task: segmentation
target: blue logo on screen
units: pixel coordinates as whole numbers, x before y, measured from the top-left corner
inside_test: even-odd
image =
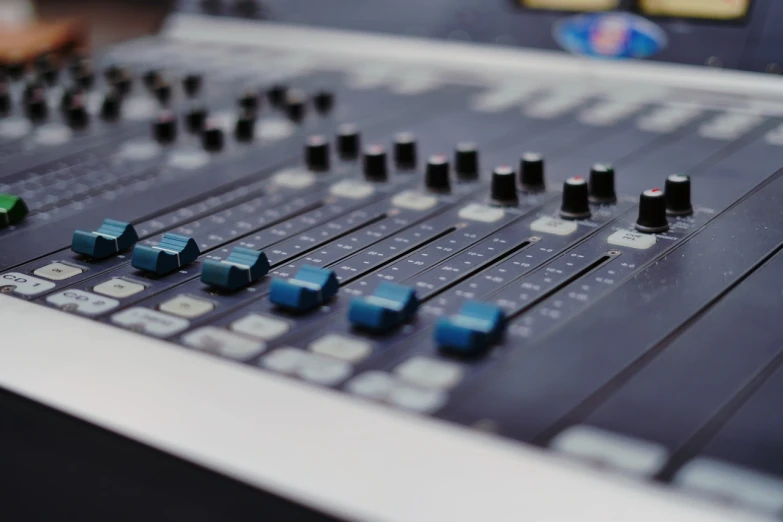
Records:
[[[587,14],[566,18],[557,23],[554,28],[554,38],[564,49],[572,53],[596,57],[615,58],[645,58],[656,54],[665,48],[668,40],[665,32],[655,24],[644,18],[626,13],[608,13],[604,14]]]

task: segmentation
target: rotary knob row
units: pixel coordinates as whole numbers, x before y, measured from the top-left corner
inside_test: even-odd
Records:
[[[667,216],[686,216],[694,213],[691,201],[691,181],[688,175],[674,174],[667,178],[664,190],[657,188],[646,190],[640,196],[637,220],[635,226],[638,231],[646,233],[661,233],[667,231],[669,227]]]

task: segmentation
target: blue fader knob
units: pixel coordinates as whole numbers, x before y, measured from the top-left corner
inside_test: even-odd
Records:
[[[223,260],[206,259],[203,263],[201,281],[211,286],[228,291],[236,291],[253,283],[268,273],[270,265],[266,255],[261,251],[240,247],[234,247],[228,257]]]
[[[199,247],[193,238],[172,233],[165,233],[159,244],[154,246],[142,245],[137,245],[134,250],[131,264],[135,268],[153,273],[157,275],[166,275],[196,260],[200,253]]]
[[[270,289],[270,301],[282,308],[297,312],[305,312],[323,304],[336,295],[340,287],[334,271],[309,265],[303,265],[293,278],[286,279],[278,278],[273,280]]]
[[[455,315],[440,319],[436,325],[435,336],[435,341],[441,349],[458,354],[470,356],[478,354],[500,341],[505,327],[505,316],[501,308],[493,304],[477,301],[466,301]]]
[[[90,232],[81,230],[76,230],[73,235],[71,247],[72,251],[96,260],[104,259],[130,248],[138,242],[139,238],[137,232],[131,223],[106,218],[97,231]]]
[[[389,282],[382,282],[370,296],[352,299],[349,310],[349,321],[355,326],[378,331],[384,331],[389,330],[411,319],[415,314],[419,305],[419,301],[413,288]]]

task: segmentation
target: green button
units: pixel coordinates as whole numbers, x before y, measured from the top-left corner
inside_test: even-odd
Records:
[[[28,214],[28,208],[22,199],[16,196],[5,194],[0,194],[0,228],[16,224],[22,220]]]

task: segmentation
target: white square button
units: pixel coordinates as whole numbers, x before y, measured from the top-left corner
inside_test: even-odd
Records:
[[[214,303],[185,295],[180,295],[161,304],[159,308],[161,311],[189,319],[198,317],[212,311],[215,307]]]
[[[318,354],[327,356],[353,363],[359,362],[370,354],[372,347],[370,343],[362,340],[337,334],[328,334],[312,342],[308,347],[310,351]]]
[[[222,329],[210,326],[199,328],[188,333],[182,337],[182,341],[187,345],[200,350],[218,355],[221,355],[232,359],[243,360],[253,357],[261,353],[266,349],[266,345],[262,342],[245,338]]]
[[[570,221],[548,216],[544,216],[533,221],[530,226],[531,230],[533,231],[562,236],[567,236],[577,231],[578,227],[575,221]]]
[[[343,180],[332,185],[329,190],[330,193],[335,196],[352,199],[363,199],[371,195],[375,192],[375,188],[370,184],[365,182],[353,180]]]
[[[284,334],[290,329],[290,325],[285,321],[257,314],[250,314],[230,324],[230,328],[235,331],[249,336],[266,340],[272,340]]]
[[[429,209],[435,206],[438,202],[437,198],[429,195],[423,194],[419,192],[408,190],[409,191],[404,191],[394,196],[391,201],[392,205],[397,207],[420,211]]]
[[[459,210],[458,215],[461,219],[465,219],[473,221],[488,223],[499,221],[504,217],[505,213],[502,208],[474,203],[472,203]]]
[[[400,378],[408,382],[425,388],[446,389],[454,387],[462,380],[464,372],[463,368],[455,363],[419,356],[409,359],[396,368],[394,372]]]
[[[39,294],[52,289],[56,287],[55,283],[16,272],[10,272],[0,276],[0,288],[7,286],[12,286],[14,293],[21,295],[30,296]]]
[[[38,276],[57,281],[67,279],[83,273],[83,269],[72,266],[63,263],[55,262],[37,269],[33,273]]]
[[[119,306],[119,301],[77,289],[70,289],[48,296],[46,301],[58,307],[84,315],[93,316],[107,312]]]
[[[119,278],[113,278],[94,286],[93,291],[100,294],[120,299],[129,297],[141,292],[145,289],[144,285]]]
[[[648,249],[655,245],[657,240],[654,234],[645,234],[627,230],[619,230],[611,235],[607,240],[609,244],[617,246],[643,250]]]

